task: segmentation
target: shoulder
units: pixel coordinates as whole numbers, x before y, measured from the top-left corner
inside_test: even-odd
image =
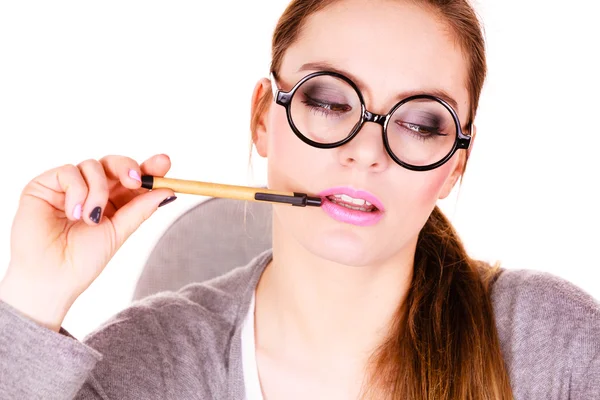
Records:
[[[530,313],[542,313],[544,318],[551,319],[564,319],[592,328],[597,328],[600,321],[600,303],[589,294],[567,280],[546,272],[530,270],[515,270],[503,269],[492,288],[492,298],[495,307],[499,313],[498,317],[516,318],[521,317],[531,318]],[[514,314],[518,311],[522,311],[526,314]]]
[[[225,275],[206,282],[188,285],[177,292],[165,292],[156,294],[138,301],[109,320],[86,338],[85,343],[102,354],[103,358],[93,372],[98,382],[113,381],[114,376],[127,377],[122,383],[127,386],[148,387],[155,385],[166,385],[166,381],[177,382],[177,387],[200,387],[209,370],[214,382],[225,382],[227,358],[232,339],[248,309],[253,291],[270,256],[269,251],[258,256],[247,265],[233,270]],[[161,393],[164,388],[155,388]],[[184,398],[186,393],[178,392]],[[185,382],[178,381],[186,378]]]
[[[600,304],[596,299],[569,281],[549,273],[530,270],[509,270],[505,269],[500,274],[492,288],[492,299],[500,343],[516,394],[527,396],[541,396],[542,392],[531,392],[533,386],[544,391],[542,396],[549,396],[566,391],[572,395],[583,393],[600,393],[600,386],[588,386],[595,382],[600,382]],[[535,377],[537,384],[533,385],[531,380]]]
[[[161,292],[137,301],[104,324],[89,337],[91,341],[102,332],[113,330],[121,331],[133,329],[138,326],[145,330],[154,325],[160,325],[168,329],[168,325],[195,324],[205,325],[213,327],[218,326],[223,328],[234,325],[245,305],[249,305],[250,299],[264,268],[272,255],[268,251],[259,255],[246,265],[236,268],[221,276],[205,282],[189,284],[176,292]],[[161,334],[166,331],[160,330]]]

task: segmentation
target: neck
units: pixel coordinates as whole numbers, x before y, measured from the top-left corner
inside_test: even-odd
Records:
[[[266,268],[257,287],[256,304],[256,337],[258,346],[276,354],[299,352],[314,360],[347,362],[349,357],[363,364],[387,336],[390,322],[405,298],[411,282],[415,244],[411,244],[404,252],[386,260],[360,267],[344,265],[320,257],[308,251],[291,236],[287,236],[274,218],[273,233],[273,259]]]

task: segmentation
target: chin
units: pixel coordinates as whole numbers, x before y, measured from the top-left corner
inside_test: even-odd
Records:
[[[331,262],[352,267],[362,267],[374,264],[380,255],[378,250],[370,245],[366,239],[354,232],[337,232],[328,234],[324,233],[303,239],[305,249],[316,256]]]
[[[384,226],[370,227],[361,227],[336,221],[323,215],[321,210],[296,209],[286,206],[275,206],[274,222],[276,227],[278,237],[284,241],[291,241],[298,247],[315,257],[334,263],[351,267],[363,267],[377,265],[383,263],[388,259],[394,257],[401,251],[402,235],[390,235],[388,231]]]

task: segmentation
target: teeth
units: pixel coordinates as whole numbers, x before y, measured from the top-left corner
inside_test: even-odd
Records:
[[[365,201],[361,199],[355,199],[347,195],[343,194],[341,197],[342,201],[349,203],[356,204],[354,205],[360,206],[364,205]]]
[[[355,207],[345,204],[339,203],[335,203],[346,208],[359,211],[369,212],[373,210],[372,208],[359,207]]]
[[[363,199],[356,199],[344,194],[340,195],[333,195],[334,198],[340,200],[344,202],[353,204],[360,207],[361,206],[372,206],[372,203],[369,202]]]
[[[370,203],[362,199],[355,199],[349,196],[345,195],[333,195],[328,198],[336,204],[354,210],[366,212],[371,212],[377,208]]]

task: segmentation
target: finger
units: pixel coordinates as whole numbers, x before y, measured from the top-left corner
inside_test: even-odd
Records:
[[[137,196],[118,210],[111,219],[116,233],[116,238],[117,248],[121,246],[139,227],[142,223],[148,219],[158,208],[167,199],[171,200],[174,196],[173,190],[165,189],[156,189]]]
[[[103,211],[107,203],[109,192],[107,178],[103,166],[96,160],[89,159],[77,165],[88,187],[88,194],[83,207],[83,220],[90,225],[97,225],[101,220]]]
[[[167,155],[163,154],[159,154],[149,158],[141,164],[141,171],[143,175],[148,175],[164,177],[171,167],[171,160]]]
[[[22,193],[22,201],[27,201],[26,199],[30,197],[43,200],[57,210],[64,211],[68,219],[73,220],[77,220],[81,218],[82,212],[82,207],[86,199],[88,192],[88,187],[78,168],[74,165],[68,164],[47,171],[35,178],[25,187]]]
[[[111,156],[106,156],[99,160],[100,163],[103,167],[106,175],[108,179],[120,182],[123,187],[130,189],[139,189],[141,185],[141,170],[139,164],[131,158],[123,156],[109,155]]]

